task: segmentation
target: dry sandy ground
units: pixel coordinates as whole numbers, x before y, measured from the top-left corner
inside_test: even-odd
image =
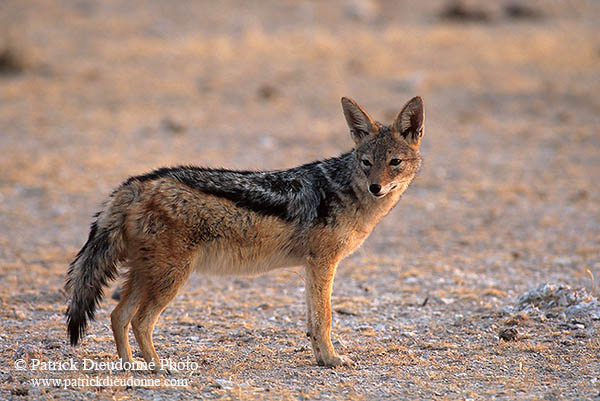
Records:
[[[235,1],[205,2],[46,0],[35,1],[3,0],[0,4],[0,256],[0,399],[340,399],[490,399],[600,399],[600,325],[597,303],[600,269],[600,3],[590,1],[470,2],[460,10],[449,10],[444,1],[352,2]],[[283,168],[341,153],[351,147],[338,99],[353,96],[380,120],[389,122],[408,98],[417,94],[424,97],[427,112],[423,170],[396,209],[379,225],[361,249],[340,264],[333,294],[336,348],[358,362],[355,368],[326,369],[315,366],[304,328],[303,281],[301,270],[290,269],[255,278],[218,278],[195,275],[163,315],[154,334],[158,353],[176,363],[194,362],[156,387],[34,385],[36,379],[157,379],[155,375],[95,369],[62,372],[34,369],[36,362],[116,361],[108,317],[116,301],[106,298],[81,347],[68,347],[64,325],[65,297],[62,288],[66,266],[85,239],[92,214],[109,191],[127,177],[159,166],[185,163],[236,168]],[[514,308],[521,295],[545,282],[587,290],[581,297],[557,299],[555,304],[534,303],[521,313]]]

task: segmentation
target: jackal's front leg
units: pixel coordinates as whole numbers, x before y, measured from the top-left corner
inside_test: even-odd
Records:
[[[349,366],[353,364],[352,360],[347,357],[338,355],[334,349],[331,340],[331,297],[333,280],[336,269],[336,264],[319,264],[315,263],[306,267],[306,290],[307,312],[307,330],[311,341],[314,354],[319,365],[330,366],[330,367],[342,365]]]

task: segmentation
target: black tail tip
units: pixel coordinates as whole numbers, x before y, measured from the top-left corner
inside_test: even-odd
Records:
[[[71,346],[75,346],[79,343],[80,335],[78,328],[71,327],[71,324],[69,324],[68,333],[69,333],[70,343]]]
[[[76,346],[79,342],[84,333],[87,326],[87,322],[84,318],[83,320],[73,318],[73,316],[68,316],[67,320],[68,326],[68,332],[71,346]]]

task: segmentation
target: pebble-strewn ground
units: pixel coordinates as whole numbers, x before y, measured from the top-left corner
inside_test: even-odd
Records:
[[[600,398],[600,328],[598,301],[600,277],[600,4],[590,1],[468,1],[457,7],[444,1],[248,2],[34,0],[4,0],[0,5],[0,399],[7,399],[330,399],[564,399]],[[340,153],[352,147],[339,102],[341,95],[355,98],[380,121],[390,122],[406,100],[417,94],[425,98],[426,116],[422,171],[397,208],[379,225],[361,249],[340,264],[333,297],[336,347],[358,363],[354,368],[324,369],[315,365],[305,332],[302,269],[289,269],[254,278],[224,278],[195,275],[161,317],[154,335],[159,354],[175,363],[191,363],[173,377],[82,368],[84,361],[113,362],[117,359],[108,317],[116,302],[107,296],[81,347],[68,347],[64,325],[65,295],[62,290],[66,266],[84,242],[92,215],[106,195],[127,176],[165,165],[184,164],[264,169],[284,168]],[[62,388],[59,382],[35,385],[36,379],[91,379],[137,379],[137,383]],[[49,362],[70,362],[81,364],[76,371],[52,371]],[[537,288],[541,295],[529,298],[517,311],[520,296]]]

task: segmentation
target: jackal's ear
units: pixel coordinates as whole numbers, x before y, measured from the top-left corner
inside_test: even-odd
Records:
[[[376,124],[375,122],[364,109],[353,100],[349,98],[343,97],[341,100],[342,106],[347,123],[349,127],[352,138],[357,145],[364,137],[377,132]]]
[[[422,98],[417,96],[408,101],[396,118],[392,126],[394,130],[401,134],[411,146],[418,147],[424,131],[424,104]]]

